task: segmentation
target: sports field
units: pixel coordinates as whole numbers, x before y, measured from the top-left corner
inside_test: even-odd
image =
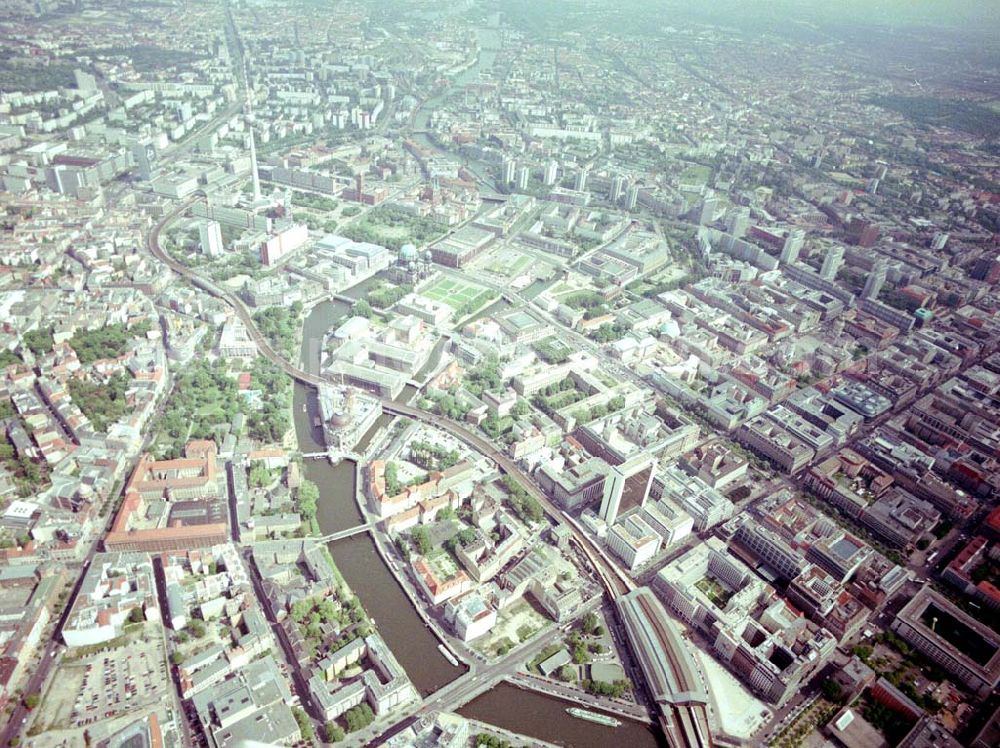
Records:
[[[481,286],[447,277],[442,277],[422,291],[422,295],[430,299],[447,304],[456,310],[474,310],[495,296],[494,292]]]

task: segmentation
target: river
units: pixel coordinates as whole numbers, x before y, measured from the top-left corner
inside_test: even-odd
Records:
[[[422,696],[433,692],[460,676],[466,668],[453,666],[439,653],[437,638],[425,625],[368,536],[362,535],[330,543],[329,549],[344,578],[358,596],[390,648]],[[604,746],[610,744],[626,744],[640,748],[662,745],[651,728],[631,721],[614,730],[569,716],[564,710],[570,704],[559,699],[501,684],[459,710],[467,716],[552,742],[576,746]],[[324,534],[356,526],[364,521],[356,503],[357,465],[348,459],[334,466],[322,459],[305,460],[304,476],[317,484],[321,493],[316,517]],[[349,314],[349,304],[342,301],[325,301],[315,305],[304,322],[300,356],[305,369],[317,373],[322,342],[327,332]],[[293,401],[294,424],[301,452],[326,451],[321,428],[314,425],[319,409],[315,389],[296,382]],[[480,70],[492,68],[499,45],[499,32],[492,29],[480,29],[480,61],[455,78],[454,85],[461,85],[477,78]],[[417,116],[417,129],[425,129],[431,111],[447,95],[443,94],[426,102]],[[492,183],[483,177],[492,167],[477,162],[470,169],[480,176],[481,188],[492,192]],[[376,279],[370,279],[342,293],[346,296],[359,299]],[[359,444],[363,448],[377,431],[392,420],[384,415]],[[500,299],[475,317],[479,318],[508,305]],[[438,348],[420,376],[430,372],[440,353]],[[408,401],[415,391],[408,385],[397,399]],[[420,136],[422,143],[437,148],[426,137]]]
[[[453,78],[449,87],[441,93],[424,101],[420,106],[414,118],[414,129],[418,131],[412,135],[413,139],[424,147],[461,160],[465,168],[476,177],[480,194],[484,196],[493,196],[501,194],[496,188],[493,175],[497,171],[497,166],[478,160],[454,154],[440,147],[422,131],[427,130],[431,114],[441,104],[458,88],[479,79],[481,72],[488,72],[492,69],[501,46],[501,33],[498,29],[484,28],[476,29],[479,46],[479,56],[476,62]]]
[[[555,697],[519,688],[508,683],[501,684],[457,710],[462,716],[502,727],[507,730],[561,745],[583,748],[604,748],[611,745],[633,748],[655,748],[668,745],[662,735],[652,727],[629,720],[622,720],[622,725],[615,729],[571,716],[565,709],[575,704]]]
[[[465,669],[451,665],[437,649],[438,640],[424,624],[367,536],[358,536],[328,544],[330,551],[346,581],[358,596],[387,643],[421,694],[431,693],[460,675]],[[321,530],[327,533],[356,526],[364,521],[355,501],[357,466],[353,461],[345,460],[334,466],[321,459],[305,460],[305,477],[316,483],[320,490],[317,517]],[[317,371],[319,346],[326,332],[349,313],[349,304],[339,301],[324,301],[313,308],[303,325],[302,359],[310,371]],[[325,451],[322,429],[313,425],[319,410],[314,388],[297,383],[294,392],[294,418],[299,447],[303,452]],[[390,421],[392,416],[383,416],[361,442],[366,443],[378,429]],[[355,298],[361,295],[371,282],[365,282],[344,294]],[[400,394],[400,399],[409,399],[415,390],[409,386]]]
[[[357,595],[391,649],[422,696],[433,692],[463,674],[464,668],[453,666],[439,653],[437,638],[425,625],[368,536],[362,535],[330,543],[329,549],[344,578]],[[630,721],[613,730],[575,718],[565,713],[567,702],[502,683],[459,710],[467,716],[548,741],[577,746],[601,746],[622,741],[637,748],[661,746],[650,728]],[[356,505],[356,463],[347,460],[332,467],[326,459],[305,460],[304,475],[319,486],[320,494],[317,517],[322,532],[327,533],[359,525],[363,519]],[[302,359],[313,372],[318,368],[318,341],[350,311],[347,302],[324,301],[313,308],[303,326]],[[300,449],[305,452],[325,451],[321,428],[312,425],[319,409],[315,389],[296,383],[294,393],[294,421]],[[344,295],[358,297],[368,284],[361,284]],[[408,399],[412,394],[411,388],[400,395]]]

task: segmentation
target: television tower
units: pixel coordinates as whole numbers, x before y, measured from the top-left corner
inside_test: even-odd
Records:
[[[245,60],[244,61],[243,71],[244,77],[244,83],[246,94],[246,115],[245,119],[249,132],[250,151],[253,192],[253,203],[256,205],[262,203],[262,193],[260,183],[253,126],[255,119],[253,114],[252,95],[247,72]]]

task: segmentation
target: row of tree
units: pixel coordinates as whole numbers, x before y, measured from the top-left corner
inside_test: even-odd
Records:
[[[528,520],[536,522],[542,519],[544,513],[541,504],[533,497],[527,491],[518,481],[509,475],[504,475],[503,482],[508,492],[511,503],[515,511],[522,520]]]
[[[313,482],[304,478],[298,490],[298,503],[299,513],[303,523],[307,527],[309,532],[314,535],[320,535],[320,530],[317,518],[317,511],[319,495],[319,490],[317,485]]]
[[[457,464],[460,460],[460,453],[456,450],[449,450],[443,447],[422,441],[415,441],[409,445],[409,461],[427,471],[445,470]]]

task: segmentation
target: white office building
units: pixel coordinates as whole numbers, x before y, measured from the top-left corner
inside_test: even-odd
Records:
[[[829,281],[833,281],[843,264],[844,250],[842,246],[833,246],[828,252],[824,258],[820,273],[820,277],[824,280]]]
[[[633,571],[647,562],[660,550],[662,543],[661,538],[640,515],[634,514],[622,520],[612,527],[607,537],[608,546],[613,553],[621,559],[629,570]]]
[[[558,173],[558,162],[553,159],[548,162],[544,174],[544,184],[547,186],[551,186],[555,184]]]
[[[221,256],[224,252],[224,246],[219,222],[212,220],[209,220],[199,223],[199,240],[201,252],[208,257],[215,258]]]
[[[801,229],[794,229],[787,233],[780,258],[781,264],[794,264],[798,259],[799,254],[804,242],[805,234]]]

